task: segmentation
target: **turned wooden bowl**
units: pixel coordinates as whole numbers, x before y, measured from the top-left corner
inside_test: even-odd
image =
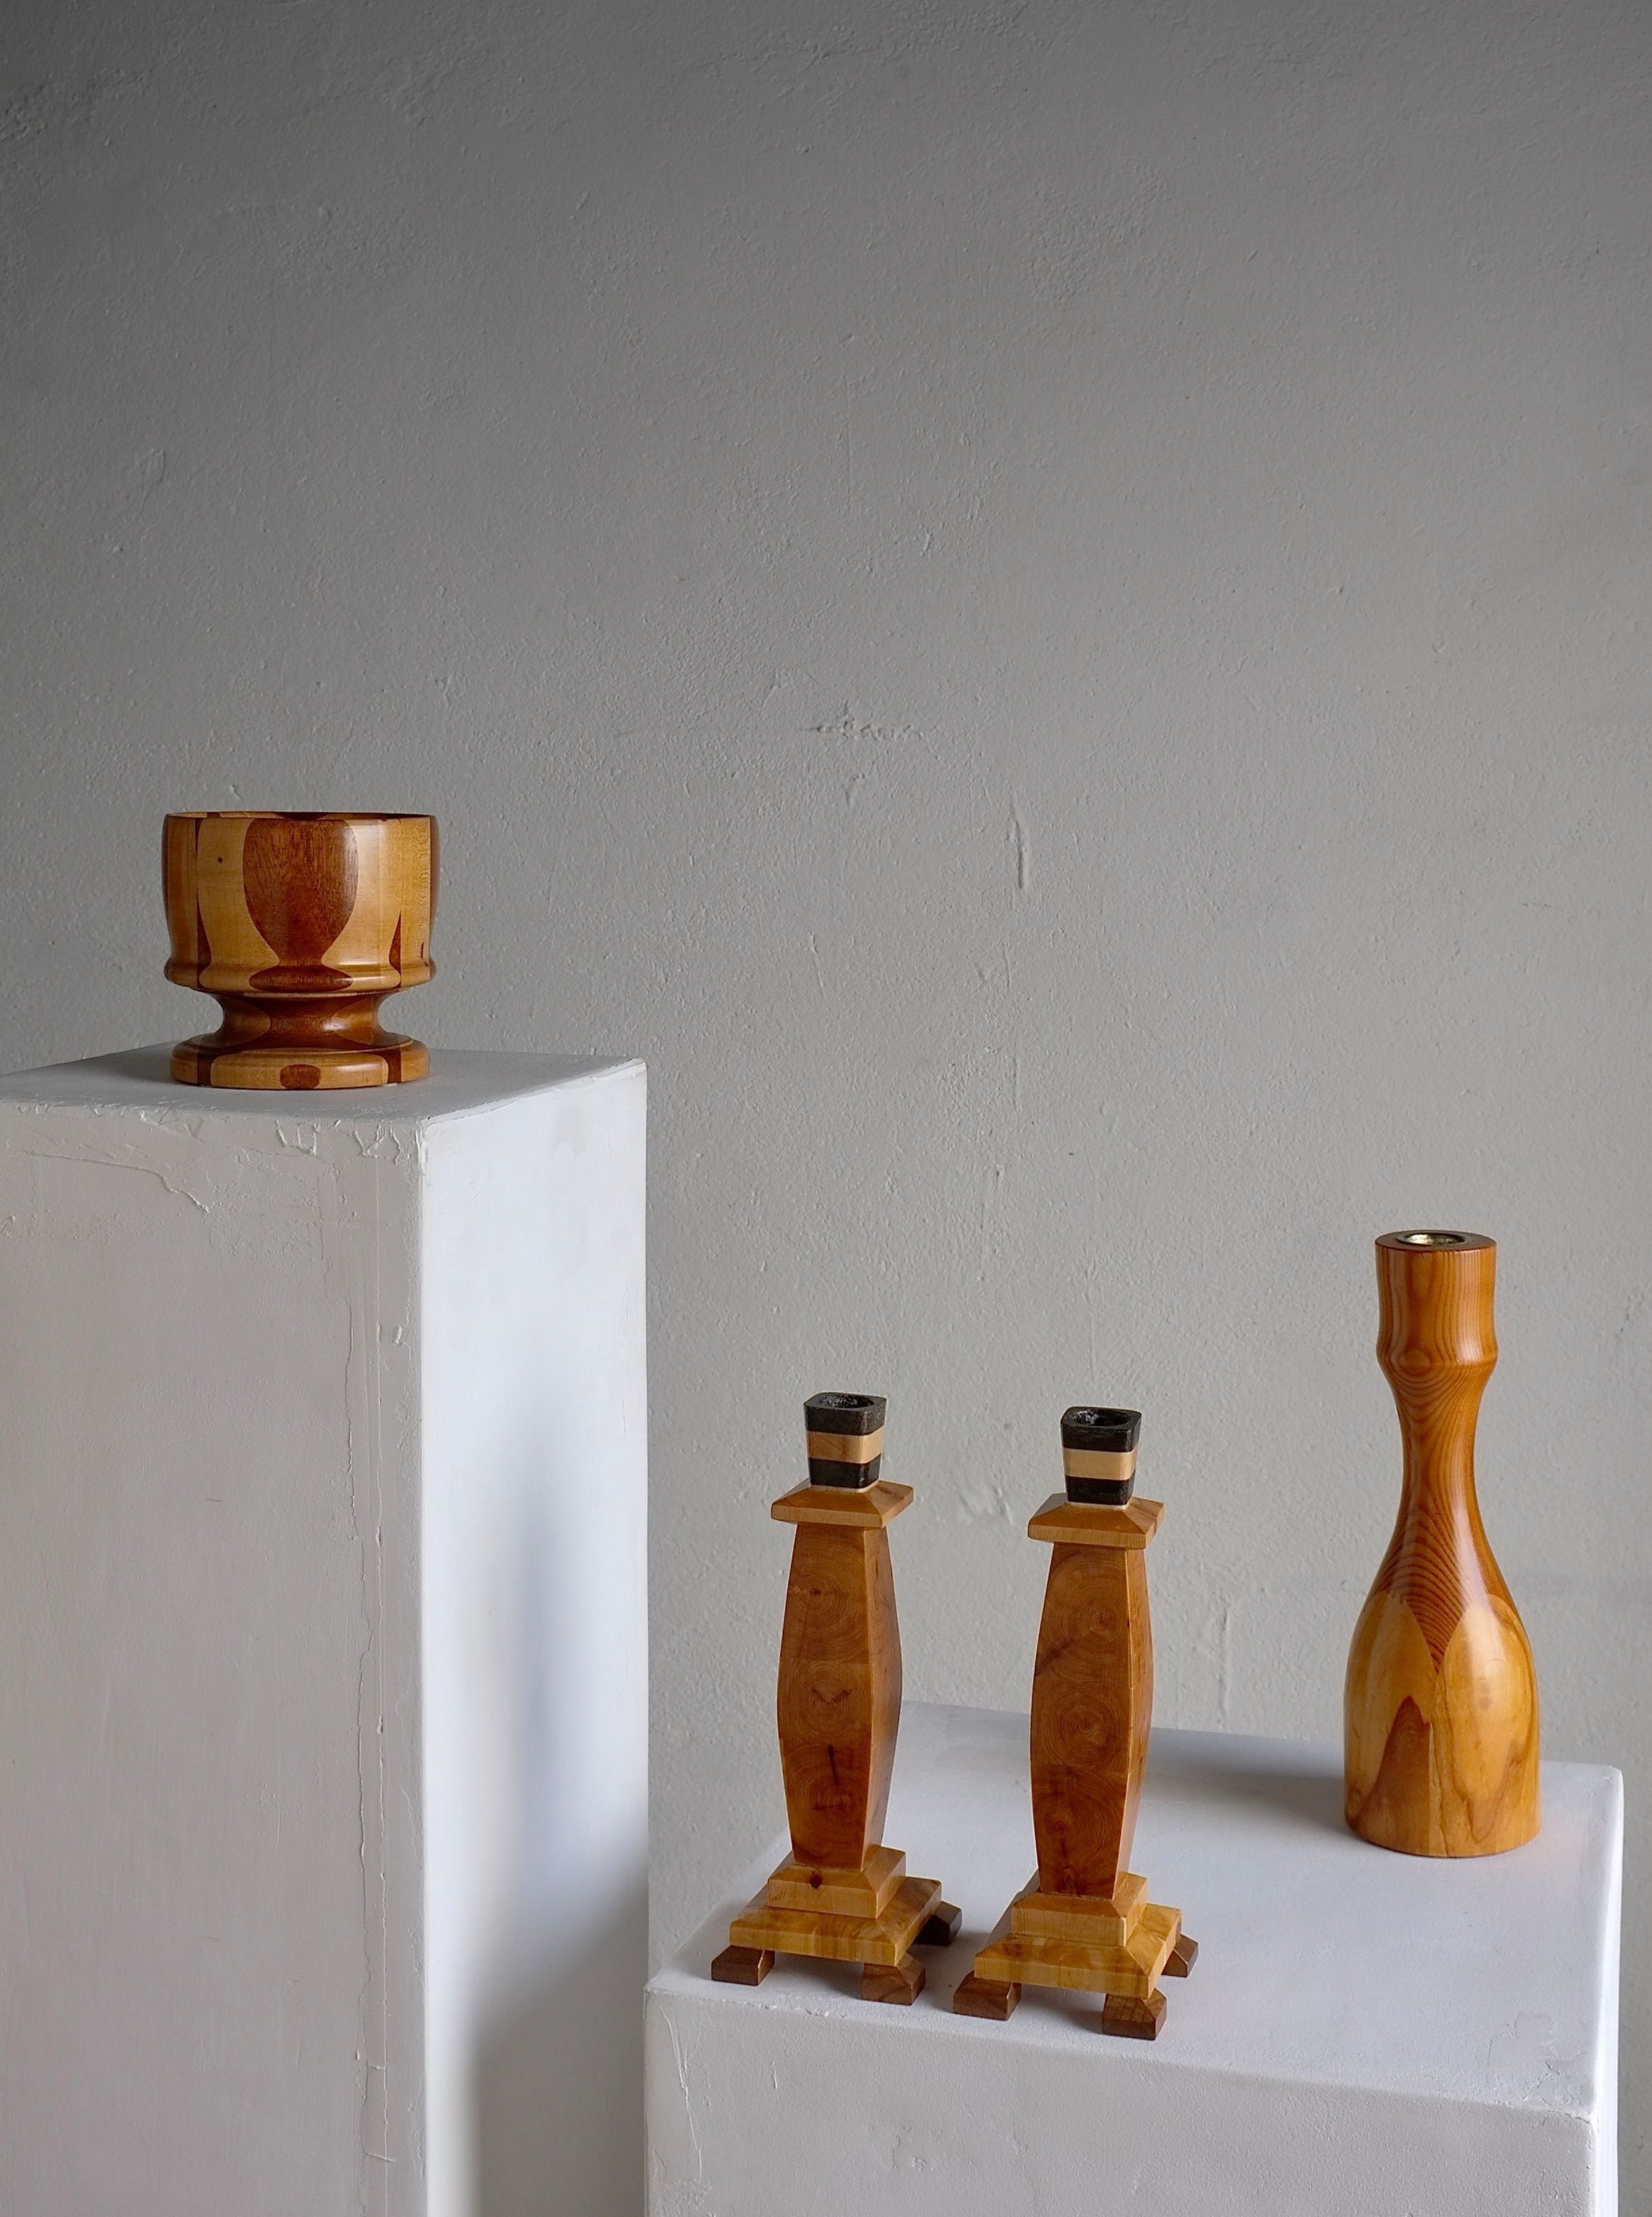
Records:
[[[429,940],[437,890],[438,838],[435,818],[423,815],[207,812],[168,815],[164,832],[164,894],[172,952],[164,973],[172,982],[214,996],[224,1011],[219,1030],[181,1042],[171,1053],[171,1076],[183,1084],[253,1090],[338,1090],[405,1082],[428,1074],[428,1052],[420,1041],[381,1029],[378,1010],[386,995],[432,977]]]

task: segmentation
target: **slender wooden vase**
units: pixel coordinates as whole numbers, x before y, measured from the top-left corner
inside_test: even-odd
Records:
[[[912,1489],[881,1479],[885,1402],[881,1397],[826,1393],[804,1404],[810,1483],[774,1502],[770,1515],[796,1527],[781,1643],[777,1709],[792,1853],[730,1927],[730,1944],[712,1964],[713,1979],[755,1985],[767,1975],[776,1953],[860,1964],[862,1998],[906,2004],[923,1988],[926,1971],[909,1952],[914,1944],[946,1944],[956,1935],[960,1912],[942,1899],[939,1882],[906,1876],[905,1856],[881,1843],[900,1716],[902,1658],[886,1527],[912,1500]]]
[[[1346,1685],[1346,1816],[1352,1829],[1374,1844],[1418,1856],[1456,1857],[1495,1854],[1530,1841],[1540,1828],[1538,1700],[1528,1638],[1484,1534],[1475,1488],[1474,1442],[1480,1400],[1498,1356],[1493,1321],[1495,1244],[1485,1237],[1447,1231],[1384,1233],[1376,1243],[1381,1318],[1377,1356],[1394,1392],[1403,1444],[1402,1492],[1395,1531],[1353,1637]]]
[[[168,816],[164,833],[164,892],[172,951],[164,973],[172,982],[215,996],[224,1013],[219,1030],[181,1042],[172,1050],[171,1076],[181,1084],[247,1090],[321,1090],[380,1086],[428,1075],[428,1053],[419,1041],[381,1029],[377,1012],[386,996],[434,975],[428,948],[437,885],[437,826],[428,816],[217,812]]]
[[[1104,1995],[1100,2029],[1124,2036],[1153,2040],[1167,2012],[1158,1980],[1191,1971],[1198,1945],[1182,1932],[1180,1910],[1149,1902],[1144,1879],[1128,1869],[1150,1732],[1154,1669],[1144,1553],[1163,1519],[1161,1503],[1132,1499],[1140,1412],[1071,1408],[1061,1419],[1066,1491],[1048,1499],[1029,1523],[1029,1536],[1053,1543],[1034,1674],[1031,1722],[1032,1794],[1039,1870],[1010,1906],[954,1994],[955,2012],[1002,2021],[1014,2011],[1024,1983]]]

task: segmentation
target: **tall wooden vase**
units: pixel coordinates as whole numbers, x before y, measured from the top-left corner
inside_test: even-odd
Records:
[[[1540,1828],[1538,1696],[1529,1641],[1483,1530],[1475,1488],[1474,1442],[1480,1399],[1498,1355],[1493,1321],[1495,1243],[1480,1235],[1433,1231],[1385,1233],[1376,1243],[1381,1318],[1377,1354],[1395,1394],[1403,1445],[1402,1493],[1395,1531],[1354,1633],[1346,1681],[1346,1816],[1352,1829],[1372,1843],[1413,1855],[1455,1857],[1495,1854],[1528,1842]]]

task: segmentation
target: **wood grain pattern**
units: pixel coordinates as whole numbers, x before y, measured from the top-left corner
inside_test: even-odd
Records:
[[[792,1853],[730,1926],[730,1947],[712,1967],[716,1977],[755,1983],[754,1966],[779,1953],[862,1965],[862,1998],[909,2004],[923,1985],[924,1972],[909,1953],[914,1945],[946,1945],[959,1927],[959,1911],[943,1899],[938,1881],[906,1875],[904,1856],[881,1842],[901,1711],[902,1663],[887,1526],[912,1500],[911,1489],[877,1480],[861,1490],[813,1482],[771,1504],[771,1516],[796,1527],[780,1653],[776,1712]],[[880,1442],[884,1405],[879,1397],[826,1395],[807,1404],[839,1427],[832,1436]]]
[[[1455,1858],[1502,1852],[1532,1838],[1540,1826],[1538,1699],[1528,1640],[1483,1531],[1476,1495],[1473,1451],[1480,1400],[1498,1356],[1493,1321],[1495,1244],[1478,1234],[1394,1234],[1377,1241],[1380,1316],[1378,1357],[1394,1392],[1403,1447],[1402,1495],[1395,1530],[1353,1635],[1345,1688],[1345,1808],[1350,1827],[1373,1843],[1411,1854]]]
[[[781,1522],[829,1524],[847,1528],[885,1528],[912,1502],[913,1489],[880,1479],[862,1490],[806,1485],[779,1498],[770,1504],[770,1517]]]
[[[863,1968],[860,1991],[861,1999],[899,2005],[909,2005],[922,1990],[928,1976],[924,1967],[909,1954],[894,1965],[886,1967],[869,1961]]]
[[[1056,1497],[1044,1504],[1028,1530],[1053,1545],[1035,1666],[1030,1738],[1033,1822],[1039,1868],[981,1949],[954,1998],[955,2012],[1002,2020],[1014,2008],[1024,1984],[1104,1994],[1100,2029],[1125,2036],[1153,2039],[1166,2013],[1158,1979],[1187,1974],[1198,1951],[1181,1932],[1180,1910],[1149,1901],[1144,1879],[1127,1869],[1148,1750],[1153,1682],[1145,1549],[1163,1517],[1157,1502],[1094,1503]]]
[[[777,1706],[782,1767],[794,1860],[806,1865],[857,1869],[880,1838],[893,1763],[902,1690],[901,1652],[887,1534],[882,1526],[866,1528],[809,1522],[797,1528],[782,1634]]]
[[[976,1957],[975,1973],[989,1979],[1079,1991],[1145,1996],[1153,1992],[1180,1937],[1180,1912],[1172,1906],[1149,1903],[1142,1907],[1125,1941],[1055,1939],[1016,1931],[1014,1911]]]
[[[903,1853],[879,1845],[868,1849],[861,1867],[854,1868],[807,1864],[792,1859],[780,1866],[767,1883],[766,1899],[772,1906],[874,1918],[882,1914],[906,1878],[906,1859]]]
[[[1144,1553],[1138,1547],[1101,1547],[1063,1541],[1053,1548],[1035,1665],[1031,1716],[1032,1792],[1041,1889],[1046,1893],[1110,1898],[1127,1864],[1146,1761],[1153,1693],[1152,1656]]]
[[[1109,1896],[1092,1897],[1043,1891],[1037,1874],[1010,1907],[1010,1928],[1017,1936],[1078,1941],[1089,1944],[1122,1945],[1132,1932],[1147,1903],[1145,1881],[1138,1874],[1122,1872]]]
[[[248,983],[255,987],[305,994],[329,992],[350,987],[350,973],[322,960],[342,934],[356,905],[360,874],[359,844],[353,827],[303,817],[256,818],[246,824],[242,851],[242,893],[250,921],[278,960],[253,973]]]
[[[761,1985],[772,1968],[774,1958],[773,1950],[731,1945],[720,1952],[713,1960],[710,1968],[711,1978],[719,1982],[751,1985]]]
[[[1112,2035],[1155,2041],[1164,2020],[1167,2006],[1164,1996],[1156,1991],[1138,1998],[1110,1993],[1105,2001],[1101,2015],[1102,2029]]]
[[[809,1462],[841,1463],[864,1467],[879,1460],[883,1452],[884,1435],[882,1429],[860,1436],[813,1431],[806,1433],[806,1448]]]
[[[1029,1522],[1028,1535],[1040,1540],[1106,1548],[1145,1548],[1156,1534],[1163,1520],[1162,1504],[1143,1498],[1116,1505],[1076,1502],[1063,1493],[1051,1495]]]
[[[165,973],[173,982],[215,996],[224,1011],[220,1030],[180,1043],[172,1054],[172,1076],[181,1083],[250,1090],[327,1090],[405,1082],[427,1074],[429,1058],[422,1043],[379,1028],[378,1010],[388,994],[434,975],[428,948],[437,880],[437,828],[430,817],[226,812],[168,816],[163,837],[163,883],[171,950]]]
[[[764,1893],[755,1896],[730,1924],[730,1943],[832,1961],[893,1966],[902,1961],[940,1904],[940,1890],[935,1880],[905,1879],[885,1910],[876,1918],[775,1908]]]
[[[1017,1982],[983,1979],[978,1972],[971,1971],[955,1988],[952,2004],[954,2013],[997,2022],[1008,2021],[1020,2002],[1021,1989]]]

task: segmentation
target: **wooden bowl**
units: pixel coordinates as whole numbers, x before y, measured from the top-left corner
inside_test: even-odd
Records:
[[[164,973],[171,981],[214,996],[225,1012],[220,1030],[181,1042],[171,1053],[171,1076],[183,1084],[253,1090],[336,1090],[406,1082],[428,1074],[428,1053],[422,1043],[379,1028],[378,1008],[388,993],[427,981],[435,972],[428,948],[437,888],[438,840],[435,818],[422,815],[205,812],[167,816],[164,836],[164,894],[172,952]]]

